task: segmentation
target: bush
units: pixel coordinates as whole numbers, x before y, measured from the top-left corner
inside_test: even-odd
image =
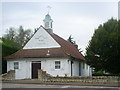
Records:
[[[111,74],[99,73],[95,73],[91,75],[94,76],[120,76],[120,74]]]

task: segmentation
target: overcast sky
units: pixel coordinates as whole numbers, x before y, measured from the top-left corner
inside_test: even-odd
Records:
[[[116,2],[49,2],[45,3],[41,2],[3,2],[2,5],[2,28],[3,26],[2,33],[4,34],[7,28],[12,27],[18,28],[21,24],[25,29],[30,29],[34,30],[34,28],[38,28],[41,25],[43,25],[43,20],[48,11],[46,7],[48,6],[48,5],[52,7],[50,11],[51,18],[53,19],[53,32],[65,39],[69,39],[67,38],[71,35],[79,46],[79,48],[81,48],[85,51],[86,46],[87,46],[90,39],[93,34],[95,29],[97,29],[99,25],[105,22],[112,17],[116,19],[118,18],[118,3]],[[2,35],[1,33],[0,36]]]

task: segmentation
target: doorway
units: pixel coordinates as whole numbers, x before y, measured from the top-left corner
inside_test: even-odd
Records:
[[[71,61],[71,76],[73,76],[73,61]]]
[[[79,76],[81,76],[81,63],[79,61]]]
[[[38,77],[38,70],[41,69],[41,62],[39,61],[40,62],[36,61],[38,62],[32,62],[32,79],[37,79]]]

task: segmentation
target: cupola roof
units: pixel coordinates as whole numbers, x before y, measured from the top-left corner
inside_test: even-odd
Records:
[[[45,20],[51,20],[51,15],[50,17],[49,13],[45,16]]]

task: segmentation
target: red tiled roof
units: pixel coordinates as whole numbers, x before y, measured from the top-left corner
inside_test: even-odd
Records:
[[[68,55],[78,59],[85,60],[84,56],[83,56],[73,44],[67,41],[55,34],[51,34],[52,37],[60,44],[63,51]]]
[[[78,59],[83,60],[85,60],[84,57],[78,50],[74,45],[69,42],[68,42],[62,38],[55,34],[51,34],[48,32],[53,38],[53,39],[57,41],[57,43],[59,43],[61,47],[62,48],[50,48],[36,49],[24,49],[20,50],[13,54],[9,56],[4,57],[7,58],[28,58],[37,57],[35,58],[40,57],[42,57],[40,58],[45,57],[62,57],[71,56]],[[48,53],[48,49],[50,51],[50,55],[49,56],[45,55]],[[47,31],[46,28],[45,30]]]
[[[67,55],[63,52],[61,48],[45,48],[41,49],[22,49],[13,54],[9,56],[4,57],[7,59],[8,58],[42,58],[47,57],[45,58],[50,57],[66,57]],[[49,54],[48,52],[49,50]]]

